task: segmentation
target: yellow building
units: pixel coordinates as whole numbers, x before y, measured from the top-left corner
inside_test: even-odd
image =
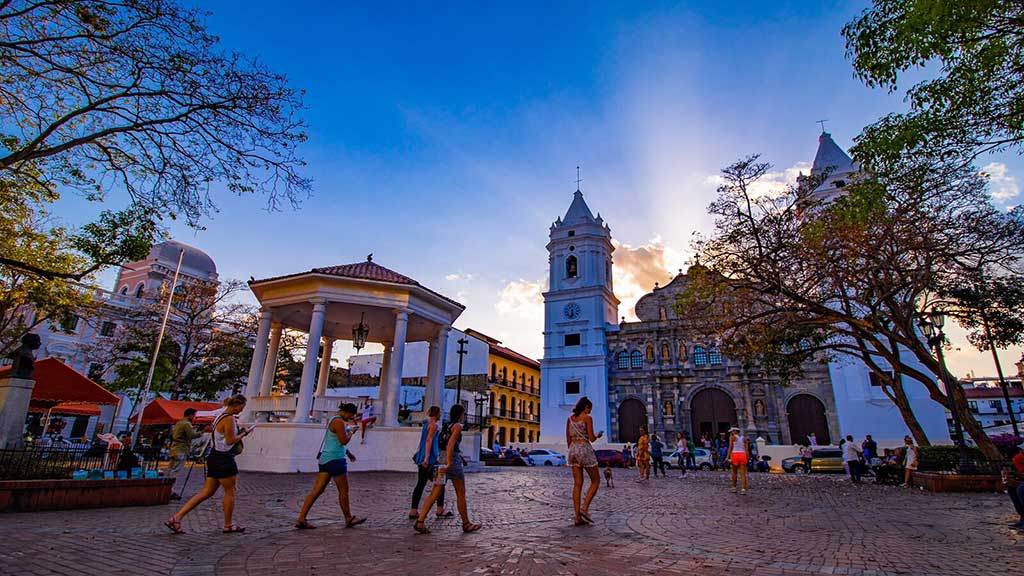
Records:
[[[500,341],[469,328],[466,333],[487,342],[489,349],[489,371],[487,379],[489,391],[489,425],[485,447],[492,447],[496,444],[505,446],[538,441],[540,432],[540,366],[539,362],[503,346]]]

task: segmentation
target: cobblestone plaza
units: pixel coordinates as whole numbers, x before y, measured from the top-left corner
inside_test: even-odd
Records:
[[[870,485],[853,486],[841,476],[754,475],[747,497],[729,493],[727,474],[711,472],[633,482],[635,470],[616,470],[614,489],[601,488],[591,508],[595,526],[572,528],[569,469],[511,468],[468,475],[470,515],[485,526],[479,533],[463,534],[457,517],[433,522],[431,535],[416,535],[406,517],[414,476],[400,473],[357,473],[351,475],[353,513],[370,517],[366,525],[344,529],[331,486],[309,516],[319,529],[297,532],[290,525],[314,475],[241,474],[235,520],[248,528],[243,535],[221,535],[220,497],[208,500],[182,522],[188,534],[173,536],[161,524],[174,507],[125,508],[0,515],[0,575],[88,574],[93,575],[162,574],[178,575],[435,574],[543,575],[548,574],[719,574],[742,575],[822,574],[877,575],[883,574],[974,575],[1024,574],[1024,536],[1007,527],[1013,513],[1004,494],[942,494]],[[188,493],[199,487],[194,474]]]

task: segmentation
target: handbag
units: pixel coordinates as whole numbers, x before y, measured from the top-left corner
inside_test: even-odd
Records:
[[[327,435],[330,429],[331,424],[335,418],[339,418],[339,416],[334,416],[327,422],[327,428],[323,437],[321,443],[320,447],[316,455],[316,460],[317,458],[318,462],[322,454],[323,447],[325,443]]]
[[[224,453],[234,456],[240,455],[244,449],[243,440],[239,439]],[[221,415],[214,423],[211,430],[211,436],[214,441],[211,444],[213,451],[217,452],[215,440],[216,429],[220,421],[227,415]]]

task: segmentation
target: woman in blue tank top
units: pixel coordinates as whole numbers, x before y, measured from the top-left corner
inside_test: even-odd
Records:
[[[408,514],[408,519],[416,519],[419,513],[418,508],[425,486],[434,479],[440,453],[439,448],[441,409],[437,406],[431,406],[427,412],[428,420],[423,424],[418,449],[413,459],[417,466],[417,482],[413,491],[411,508]],[[438,518],[451,517],[453,512],[444,510],[444,488],[443,485],[436,503],[437,509],[436,514]]]
[[[346,527],[352,527],[363,523],[367,519],[351,515],[348,494],[347,463],[349,459],[355,461],[355,456],[347,452],[347,445],[352,438],[346,423],[354,418],[357,409],[352,403],[342,403],[338,409],[338,413],[329,419],[318,457],[318,473],[314,486],[302,505],[295,527],[299,529],[311,529],[316,528],[305,519],[312,506],[333,478],[339,494],[339,504],[344,515]]]

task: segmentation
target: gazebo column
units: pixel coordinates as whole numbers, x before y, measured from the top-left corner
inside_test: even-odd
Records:
[[[383,353],[381,367],[378,379],[378,395],[375,402],[378,416],[386,402],[388,375],[390,368],[392,346],[390,342],[381,342],[384,348]]]
[[[428,381],[424,399],[424,412],[430,407],[436,405],[444,412],[444,390],[446,357],[449,326],[442,326],[439,330],[437,335],[430,343],[428,367]]]
[[[259,389],[259,396],[269,396],[275,379],[283,327],[282,323],[276,322],[271,325],[270,341]]]
[[[324,396],[329,379],[330,369],[330,362],[333,346],[335,339],[331,338],[323,338],[323,351],[320,362],[321,362],[316,391],[316,396]]]
[[[326,310],[326,300],[319,299],[313,301],[313,308],[308,337],[307,349],[304,361],[296,407],[296,411],[292,421],[298,423],[304,423],[309,422],[309,413],[312,407],[316,368],[316,363]]]
[[[393,347],[389,366],[387,383],[384,389],[386,393],[382,408],[383,414],[383,421],[385,426],[398,426],[398,415],[400,396],[400,389],[402,378],[404,361],[405,343],[407,333],[408,317],[408,310],[400,309],[395,311],[395,325]]]
[[[260,381],[267,353],[268,339],[272,321],[272,312],[268,309],[264,308],[261,313],[256,339],[255,345],[246,384],[245,396],[250,399],[258,393],[260,386]],[[250,410],[245,410],[241,417],[243,420],[247,420],[251,414]]]

